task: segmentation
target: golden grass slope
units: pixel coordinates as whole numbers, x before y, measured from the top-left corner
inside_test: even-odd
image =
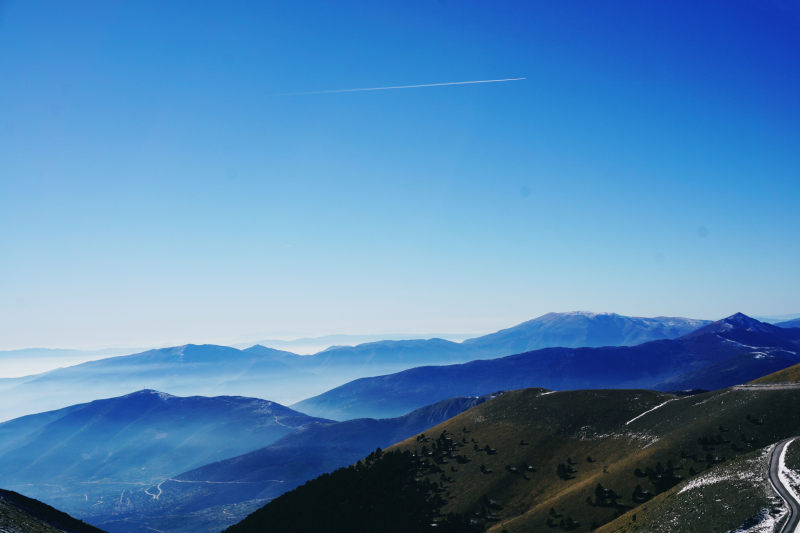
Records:
[[[448,502],[443,512],[467,512],[491,531],[512,533],[536,531],[590,531],[617,518],[678,482],[788,436],[800,433],[800,390],[737,391],[728,389],[685,398],[644,390],[603,390],[544,393],[540,388],[509,392],[461,414],[416,437],[397,444],[394,448],[409,449],[425,457],[442,432],[456,443],[455,450],[439,465],[443,470],[435,479],[443,484]]]
[[[771,445],[718,465],[654,498],[597,530],[597,533],[679,533],[697,531],[708,533],[722,533],[735,530],[742,531],[771,532],[785,511],[785,507],[771,486],[768,479],[768,456]]]
[[[800,364],[792,366],[754,380],[752,383],[777,383],[796,382],[800,382]]]

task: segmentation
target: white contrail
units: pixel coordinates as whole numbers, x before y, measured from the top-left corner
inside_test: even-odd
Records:
[[[402,89],[414,88],[435,87],[461,85],[476,84],[493,83],[515,81],[525,80],[525,77],[519,77],[517,78],[507,78],[501,79],[479,80],[435,83],[393,86],[342,89],[326,90],[290,93],[282,93],[285,95],[304,95],[325,94],[372,91]]]

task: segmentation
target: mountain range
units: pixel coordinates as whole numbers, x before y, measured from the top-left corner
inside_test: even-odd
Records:
[[[469,369],[477,365],[477,374],[490,381],[477,381],[482,397],[462,397],[431,404],[405,415],[388,419],[357,418],[340,423],[322,422],[308,424],[267,447],[178,474],[158,485],[160,496],[156,502],[142,492],[124,509],[96,506],[87,512],[94,523],[114,531],[134,531],[143,524],[156,529],[169,526],[172,531],[209,530],[229,524],[231,516],[242,516],[264,502],[317,475],[354,462],[376,448],[381,448],[446,419],[491,397],[484,395],[491,390],[519,388],[514,376],[527,375],[525,361],[537,360],[537,352],[503,358],[442,367],[420,367],[394,376],[445,368],[450,373],[433,377],[429,383],[433,396],[422,395],[417,401],[448,394],[463,383],[458,380],[471,377]],[[698,364],[702,369],[715,361],[727,361],[746,355],[748,360],[758,362],[756,366],[745,368],[746,372],[768,372],[777,367],[785,367],[799,349],[800,335],[736,314],[672,341],[656,341],[634,347],[586,349],[581,361],[571,363],[564,371],[586,380],[585,374],[577,371],[585,363],[594,361],[587,371],[594,378],[602,376],[608,386],[618,383],[626,384],[633,379],[614,365],[629,367],[633,361],[639,360],[639,371],[648,366],[668,368],[676,359],[682,362],[675,375]],[[352,400],[362,406],[375,398],[390,396],[396,391],[399,397],[413,396],[414,388],[411,384],[426,381],[416,376],[389,387],[379,379],[373,393]],[[657,383],[663,381],[664,373],[657,368],[646,378]],[[508,366],[509,373],[488,371],[482,364]],[[560,357],[575,349],[542,350]],[[542,374],[525,377],[540,382]],[[663,393],[653,393],[655,398],[671,398]],[[716,370],[707,380],[718,379]],[[625,356],[620,360],[617,350],[623,350]],[[187,525],[175,526],[176,521]]]
[[[549,348],[488,360],[479,360],[456,365],[419,367],[388,375],[358,379],[293,405],[295,409],[317,416],[341,420],[352,418],[394,416],[448,397],[485,394],[493,391],[517,389],[536,386],[555,390],[609,388],[654,388],[659,390],[714,389],[741,383],[800,362],[800,330],[776,327],[738,313],[675,339],[657,340],[633,346],[586,348]]]
[[[212,345],[189,345],[151,350],[136,354],[102,359],[27,377],[0,379],[0,397],[14,398],[15,401],[0,402],[0,420],[6,419],[142,389],[156,389],[179,395],[231,395],[268,398],[286,404],[298,401],[360,377],[381,375],[423,365],[461,363],[480,358],[493,358],[518,352],[521,345],[531,349],[557,345],[575,346],[622,345],[647,340],[675,337],[693,330],[706,322],[681,318],[641,318],[602,313],[573,312],[569,313],[551,313],[506,330],[458,343],[440,339],[385,340],[352,346],[335,346],[307,357],[258,345],[243,349]],[[391,417],[408,411],[395,411]]]
[[[235,344],[234,347],[243,349],[256,344],[300,354],[313,354],[332,347],[351,346],[390,339],[397,340],[409,340],[418,339],[441,338],[459,342],[474,336],[467,334],[390,334],[335,334],[313,337],[306,337],[289,340],[275,339],[266,339],[255,342]]]
[[[0,471],[7,487],[56,505],[69,513],[114,532],[162,531],[218,531],[311,478],[357,462],[356,470],[346,474],[357,480],[361,469],[380,462],[383,451],[374,452],[425,431],[422,441],[441,440],[430,428],[443,422],[454,436],[456,425],[493,420],[496,424],[470,438],[502,440],[519,436],[522,419],[538,420],[533,434],[524,435],[516,446],[542,438],[560,450],[570,450],[562,433],[582,421],[598,434],[619,433],[636,446],[659,448],[644,434],[614,429],[626,418],[625,426],[638,427],[640,416],[680,399],[669,392],[687,389],[718,389],[778,371],[776,380],[797,374],[788,366],[800,362],[800,330],[765,324],[740,313],[690,329],[688,322],[671,323],[674,319],[637,319],[608,314],[568,313],[556,318],[552,315],[460,344],[439,339],[370,342],[355,347],[330,348],[312,356],[301,356],[257,345],[244,350],[217,346],[184,346],[107,359],[38,376],[25,383],[42,387],[83,385],[90,391],[99,379],[111,387],[125,370],[129,382],[174,382],[190,386],[188,377],[200,377],[197,387],[222,382],[234,389],[267,376],[284,379],[284,387],[296,386],[296,375],[310,380],[317,372],[337,375],[337,369],[377,369],[387,361],[413,367],[418,357],[457,361],[472,350],[512,350],[536,337],[544,343],[559,341],[558,325],[583,332],[581,343],[601,343],[609,339],[597,332],[614,330],[630,343],[640,335],[674,336],[684,323],[689,331],[679,336],[630,346],[544,348],[497,358],[438,366],[421,366],[383,376],[360,378],[289,407],[269,401],[237,396],[183,398],[149,390],[26,416],[0,424]],[[443,491],[462,464],[453,454],[451,471],[440,467],[438,482]],[[470,530],[467,507],[452,507],[458,532]],[[668,392],[625,390],[546,393],[545,389],[655,388]],[[560,400],[543,410],[526,405],[541,396]],[[530,385],[525,402],[505,402]],[[373,492],[375,497],[396,489],[389,481]],[[469,479],[463,487],[483,487],[484,478]],[[483,520],[498,514],[485,509],[477,511]],[[625,445],[608,453],[632,453]],[[593,521],[609,523],[595,512]]]

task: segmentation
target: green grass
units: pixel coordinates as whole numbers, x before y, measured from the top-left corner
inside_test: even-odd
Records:
[[[563,392],[542,396],[535,390],[511,392],[466,412],[425,433],[433,436],[444,430],[459,436],[466,426],[468,440],[476,439],[480,448],[487,444],[498,450],[494,456],[468,449],[471,462],[448,474],[454,481],[447,485],[451,498],[445,511],[483,514],[482,500],[485,495],[505,505],[498,523],[485,523],[490,531],[514,533],[548,528],[548,518],[556,526],[567,517],[581,524],[573,531],[586,531],[613,520],[620,514],[641,504],[632,498],[637,486],[653,495],[669,487],[655,485],[649,478],[636,476],[636,472],[673,464],[677,476],[689,478],[714,466],[706,457],[728,460],[800,431],[800,391],[722,391],[680,398],[649,391],[585,391]],[[620,495],[616,506],[588,505],[587,498],[596,503],[596,490],[598,483]],[[528,479],[506,470],[507,465],[518,466],[531,463],[537,470]],[[558,463],[567,464],[568,457],[575,463],[573,478],[564,480],[557,475]],[[626,425],[627,421],[668,399],[673,401]],[[419,449],[414,438],[399,444],[400,448]],[[479,468],[482,463],[493,474],[483,474]],[[562,517],[552,518],[551,507]],[[523,439],[530,444],[522,446],[518,443]],[[595,460],[591,463],[586,461],[587,455]]]
[[[769,446],[715,466],[702,474],[675,487],[599,529],[596,533],[678,533],[690,531],[701,531],[709,533],[722,533],[748,527],[759,523],[770,524],[770,513],[775,513],[779,501],[767,479],[768,458]]]
[[[529,389],[507,393],[475,409],[470,410],[430,430],[425,434],[438,435],[443,429],[469,441],[462,453],[472,461],[447,474],[454,480],[448,487],[452,498],[444,510],[461,513],[484,513],[483,504],[484,496],[497,500],[505,508],[496,514],[504,519],[495,529],[513,531],[529,531],[529,523],[545,524],[551,504],[557,505],[557,511],[587,524],[593,521],[606,522],[616,513],[613,509],[587,506],[585,502],[586,494],[593,491],[597,482],[611,485],[619,464],[649,442],[651,437],[642,433],[616,434],[626,421],[670,398],[670,395],[648,391],[575,391],[541,395],[541,390]],[[557,474],[559,463],[577,470],[572,479],[562,480]],[[498,451],[493,455],[474,451],[473,438],[480,448],[490,446]],[[415,438],[400,444],[401,448],[421,449]],[[528,473],[524,465],[531,465],[537,471]],[[481,465],[493,472],[489,475],[480,470]],[[518,468],[518,473],[508,472],[507,466]],[[594,462],[586,461],[590,455]]]

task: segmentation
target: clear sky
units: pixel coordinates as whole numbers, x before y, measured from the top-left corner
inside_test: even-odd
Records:
[[[0,349],[33,346],[77,347],[235,341],[239,338],[374,332],[487,332],[551,311],[586,310],[715,318],[733,313],[780,314],[800,311],[800,6],[793,0],[656,2],[536,1],[305,2],[17,1],[0,1]],[[521,81],[362,92],[299,94],[314,91],[511,78]]]

